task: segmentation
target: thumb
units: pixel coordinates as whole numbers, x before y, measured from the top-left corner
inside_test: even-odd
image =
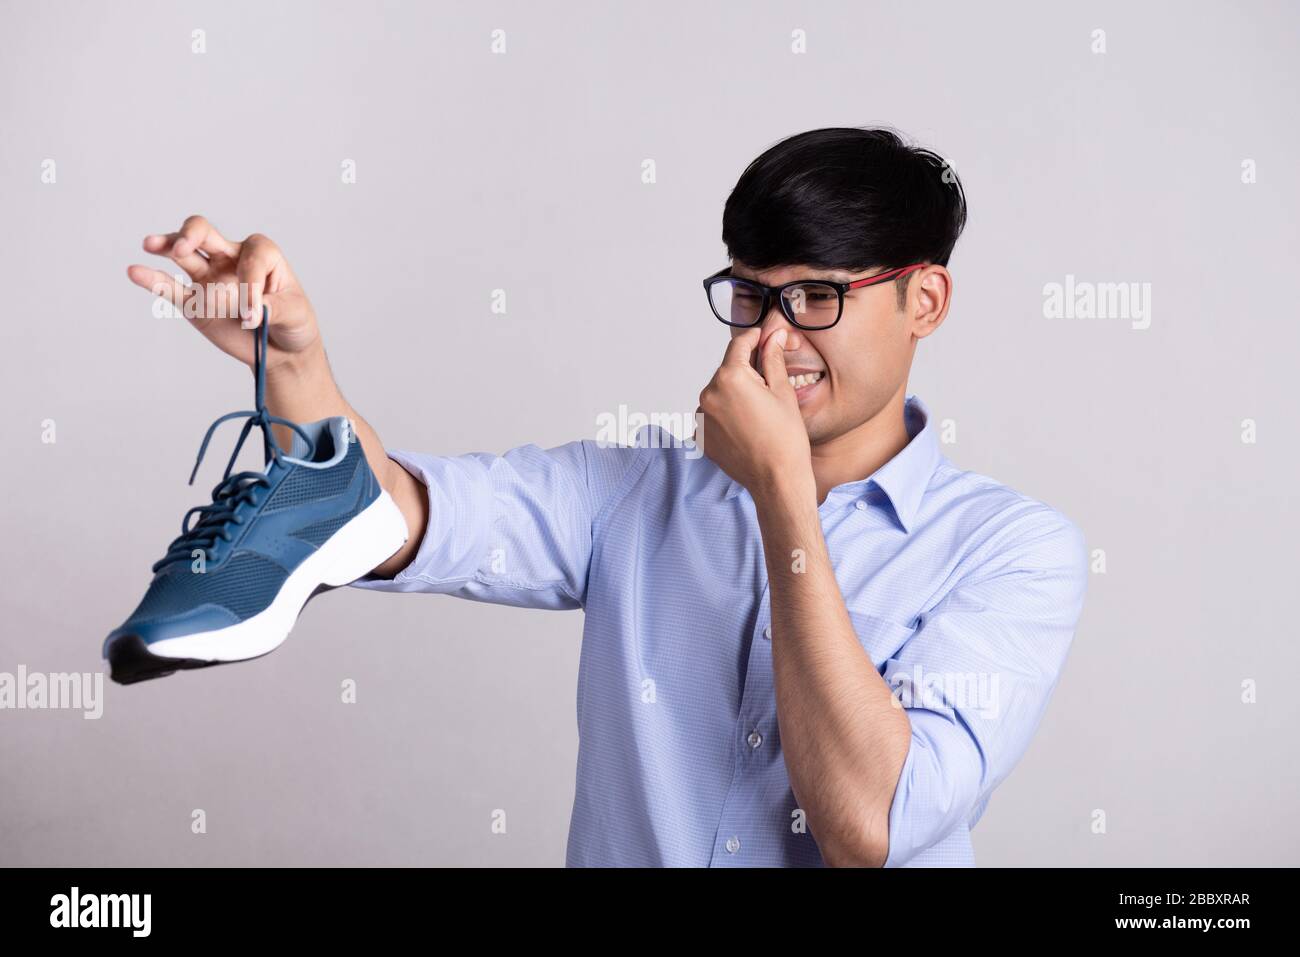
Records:
[[[773,334],[764,345],[761,361],[764,378],[770,391],[779,396],[793,395],[794,389],[789,383],[784,354],[784,347],[787,340],[787,331],[783,329]]]

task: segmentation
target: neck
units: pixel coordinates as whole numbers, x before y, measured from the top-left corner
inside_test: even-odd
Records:
[[[817,503],[822,504],[831,489],[842,484],[866,478],[899,453],[910,441],[904,418],[906,387],[905,383],[882,409],[872,418],[846,433],[812,447],[812,463],[817,489]]]

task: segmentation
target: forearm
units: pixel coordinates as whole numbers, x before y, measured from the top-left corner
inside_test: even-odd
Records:
[[[424,486],[402,467],[388,457],[381,439],[367,421],[350,406],[335,382],[322,345],[318,340],[305,354],[281,363],[267,375],[266,403],[269,413],[300,423],[309,422],[332,416],[345,416],[351,420],[368,462],[377,479],[399,507],[407,522],[408,538],[401,550],[373,571],[381,578],[391,577],[411,562],[423,537],[428,515],[428,502]],[[276,435],[282,447],[288,448],[291,441],[290,429],[276,425]]]
[[[791,786],[827,864],[882,866],[888,851],[888,815],[897,781],[910,744],[910,723],[856,637],[825,544],[814,494],[802,489],[782,489],[756,499],[770,585],[773,667],[780,738]]]

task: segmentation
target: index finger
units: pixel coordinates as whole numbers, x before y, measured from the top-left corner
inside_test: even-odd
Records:
[[[200,250],[209,254],[219,254],[233,257],[238,254],[235,245],[225,238],[205,217],[195,215],[187,218],[183,223],[173,247],[174,251],[179,255],[185,255]]]

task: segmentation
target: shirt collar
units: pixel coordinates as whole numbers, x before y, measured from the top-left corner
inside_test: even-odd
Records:
[[[918,396],[907,394],[903,418],[911,440],[904,448],[867,478],[835,486],[828,494],[827,502],[836,497],[860,498],[869,486],[879,487],[888,498],[896,516],[905,531],[910,532],[929,482],[942,457],[938,444],[936,430],[931,422],[928,409]],[[729,500],[744,491],[743,485],[731,478],[724,497]]]

